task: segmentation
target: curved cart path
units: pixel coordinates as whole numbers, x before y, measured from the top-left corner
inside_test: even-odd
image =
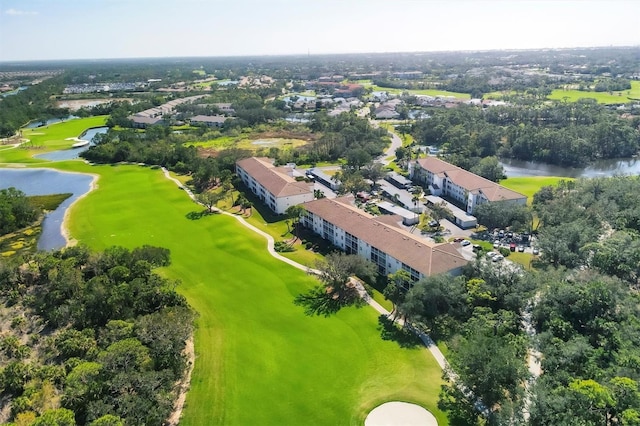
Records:
[[[275,258],[303,271],[319,275],[319,271],[300,264],[277,253],[274,248],[275,239],[272,236],[249,223],[242,217],[219,209],[215,209],[216,212],[235,218],[243,225],[267,239],[267,250]],[[440,350],[435,344],[429,335],[414,328],[407,324],[408,327],[420,338],[425,346],[432,354],[441,368],[444,369],[448,367],[448,363]],[[383,307],[366,293],[365,289],[357,279],[352,279],[358,290],[362,298],[379,313],[384,315],[389,316],[390,312]],[[164,173],[167,178],[173,181],[180,187],[197,203],[195,195],[178,180],[170,176],[169,171],[162,167]],[[405,325],[402,319],[397,320],[400,325]]]
[[[242,225],[264,237],[267,241],[267,249],[270,255],[277,259],[305,272],[318,275],[319,271],[296,262],[281,255],[275,251],[274,246],[275,241],[272,236],[249,223],[243,217],[218,209],[213,209],[218,213],[232,217],[239,221]],[[409,324],[405,325],[416,334],[433,356],[441,369],[448,369],[448,363],[440,350],[435,344],[429,335],[413,327]],[[361,297],[372,307],[382,315],[389,316],[390,312],[383,307],[368,294],[360,281],[352,277],[352,281],[355,285]],[[170,176],[168,170],[163,167],[162,170],[165,176],[176,183],[179,187],[183,189],[193,201],[197,203],[195,195],[178,180]],[[177,407],[171,418],[180,418],[181,407]],[[405,326],[403,319],[398,319],[397,322],[401,325]],[[190,381],[190,377],[185,380]],[[455,380],[454,376],[450,377]]]

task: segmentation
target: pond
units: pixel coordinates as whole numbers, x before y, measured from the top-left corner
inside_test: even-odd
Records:
[[[52,118],[45,121],[39,120],[41,121],[32,121],[23,128],[26,128],[31,129],[41,127],[52,124],[70,120],[73,119],[80,118],[78,117],[73,115],[69,115],[69,116],[62,118]]]
[[[70,160],[78,158],[80,153],[88,149],[93,145],[92,141],[94,136],[101,133],[105,133],[108,131],[108,127],[100,127],[96,128],[92,128],[85,131],[78,139],[88,141],[91,143],[82,147],[56,151],[35,155],[34,158],[44,159],[52,161],[61,161]]]
[[[508,177],[531,176],[555,176],[576,178],[581,177],[591,178],[596,177],[602,177],[618,175],[640,175],[640,158],[631,158],[629,159],[615,159],[599,160],[584,168],[574,168],[558,166],[539,162],[508,159],[502,160],[501,163]]]
[[[89,191],[94,177],[86,174],[61,172],[50,169],[0,169],[0,189],[14,187],[29,195],[42,195],[64,193],[72,193],[73,195],[65,200],[56,210],[47,214],[43,222],[42,232],[37,246],[39,250],[53,250],[62,248],[67,244],[62,232],[62,225],[65,213],[71,204],[81,196]]]

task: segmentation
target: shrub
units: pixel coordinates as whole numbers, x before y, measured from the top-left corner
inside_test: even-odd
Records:
[[[290,245],[283,241],[276,241],[274,244],[274,248],[276,252],[292,252],[296,250]]]

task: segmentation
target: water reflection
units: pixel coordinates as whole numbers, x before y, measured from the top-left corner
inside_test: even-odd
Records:
[[[56,210],[47,214],[43,222],[42,233],[37,246],[39,250],[52,250],[64,247],[67,243],[62,234],[62,224],[67,208],[82,195],[89,191],[93,177],[89,175],[76,173],[66,173],[48,169],[0,169],[0,189],[14,187],[29,195],[42,195],[64,193],[72,193],[73,195],[65,200]]]
[[[640,159],[635,158],[629,159],[615,159],[599,160],[584,168],[572,168],[553,165],[531,161],[525,161],[509,159],[503,160],[501,162],[508,177],[529,176],[555,176],[576,178],[579,177],[602,177],[618,175],[636,175],[640,174]]]

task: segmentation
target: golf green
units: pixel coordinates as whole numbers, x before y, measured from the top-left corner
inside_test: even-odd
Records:
[[[78,161],[56,163],[55,168],[98,174],[97,189],[73,206],[68,223],[72,237],[98,250],[114,244],[129,247],[151,244],[170,248],[173,264],[160,272],[181,281],[178,289],[199,313],[195,338],[196,361],[181,423],[185,425],[220,424],[328,424],[362,424],[368,412],[385,401],[399,400],[420,404],[435,414],[440,425],[448,424],[446,415],[436,408],[442,373],[429,352],[422,347],[402,348],[397,342],[381,339],[376,313],[371,307],[347,308],[330,317],[306,316],[302,308],[293,304],[294,297],[317,284],[314,278],[267,255],[265,240],[242,226],[232,217],[212,214],[195,220],[189,213],[202,210],[157,169],[135,166],[90,166]]]

